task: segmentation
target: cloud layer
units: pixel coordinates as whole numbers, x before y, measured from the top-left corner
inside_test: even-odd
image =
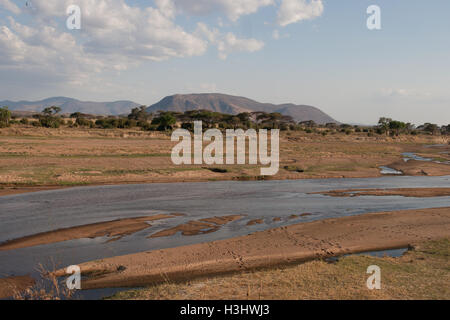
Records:
[[[34,0],[20,8],[11,0],[0,0],[0,8],[7,11],[9,16],[0,26],[0,69],[9,69],[18,72],[44,72],[56,78],[65,78],[74,83],[80,83],[92,74],[97,74],[103,71],[122,71],[146,61],[161,61],[173,58],[184,58],[204,55],[209,47],[215,47],[219,58],[224,59],[236,52],[245,52],[249,53],[261,50],[265,44],[262,40],[251,38],[241,38],[229,31],[222,30],[223,25],[209,26],[203,22],[198,22],[194,30],[187,30],[176,22],[180,15],[202,19],[202,16],[214,14],[223,17],[233,23],[243,16],[250,15],[265,7],[273,7],[277,12],[277,23],[281,26],[320,16],[323,11],[322,0],[155,0],[147,6],[133,6],[124,0]],[[74,4],[81,8],[82,29],[74,32],[65,28],[66,11],[67,7]]]
[[[322,15],[324,8],[322,0],[283,0],[278,12],[278,17],[277,21],[280,26],[284,26],[305,20],[310,20],[318,17]]]

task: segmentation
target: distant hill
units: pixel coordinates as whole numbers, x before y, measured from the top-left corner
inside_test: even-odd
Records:
[[[243,97],[233,96],[222,94],[188,94],[186,95],[175,95],[166,97],[159,102],[147,108],[147,112],[170,111],[183,112],[191,110],[207,110],[229,114],[237,114],[243,112],[252,112],[256,111],[273,112],[278,112],[284,115],[288,115],[294,118],[298,122],[312,120],[319,124],[333,123],[340,123],[316,107],[304,105],[284,104],[278,105],[266,103],[262,103]]]
[[[87,102],[65,97],[54,97],[38,101],[20,101],[16,102],[10,101],[0,101],[0,107],[8,106],[10,110],[18,111],[41,112],[45,107],[54,106],[58,106],[62,108],[62,113],[70,113],[79,112],[88,114],[105,115],[113,115],[126,114],[130,113],[131,109],[140,105],[134,102],[130,101],[100,102]]]
[[[278,105],[266,103],[261,103],[247,98],[222,94],[196,94],[178,95],[180,94],[166,97],[159,102],[147,108],[147,112],[170,111],[183,112],[191,110],[208,110],[228,114],[237,114],[243,112],[252,112],[256,111],[271,112],[278,112],[284,115],[290,115],[296,122],[312,120],[319,124],[323,124],[332,122],[340,123],[316,107],[304,105],[284,104]],[[87,102],[65,97],[55,97],[37,101],[0,101],[0,107],[7,106],[13,111],[30,112],[41,112],[45,107],[54,106],[58,106],[62,108],[62,113],[67,114],[78,112],[97,115],[129,115],[131,109],[141,105],[132,101],[98,102]]]

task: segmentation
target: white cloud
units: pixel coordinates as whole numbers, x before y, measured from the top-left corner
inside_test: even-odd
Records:
[[[46,79],[56,82],[67,82],[79,84],[93,82],[97,75],[104,78],[107,71],[120,72],[148,60],[155,61],[203,55],[210,46],[216,46],[220,59],[225,59],[234,52],[254,52],[262,49],[265,43],[253,38],[240,38],[231,32],[209,27],[203,23],[198,23],[196,31],[192,33],[176,23],[179,14],[199,15],[204,14],[217,14],[218,23],[221,29],[228,26],[222,20],[223,15],[233,22],[245,15],[253,14],[263,7],[275,5],[277,0],[155,0],[146,6],[131,6],[124,0],[32,0],[32,5],[20,9],[12,0],[0,0],[0,8],[4,8],[15,17],[0,25],[0,69],[15,70],[15,78]],[[308,4],[302,0],[282,0],[278,15],[279,23],[284,25],[321,14],[323,8],[321,0],[314,0]],[[71,31],[65,28],[66,8],[73,3],[81,8],[82,30]],[[276,39],[286,36],[275,30],[272,36]],[[21,14],[30,16],[25,19],[15,18]]]
[[[11,12],[15,14],[20,14],[21,12],[20,8],[15,4],[9,0],[0,0],[0,7],[2,7]]]
[[[59,79],[80,83],[89,78],[90,75],[110,70],[119,72],[146,60],[162,61],[173,57],[183,57],[201,55],[207,50],[208,41],[186,31],[174,22],[175,10],[171,0],[156,0],[156,7],[141,8],[128,6],[123,0],[33,0],[33,9],[29,11],[35,19],[28,25],[24,25],[9,17],[9,24],[0,26],[0,69],[9,69],[26,75],[33,74],[36,79],[43,73]],[[74,32],[65,29],[57,19],[66,18],[66,6],[75,3],[82,9],[82,29]]]
[[[310,20],[318,17],[322,15],[324,8],[322,0],[283,0],[279,9],[277,17],[277,21],[280,26],[284,26],[305,20]]]
[[[225,33],[227,34],[222,33],[217,29],[209,29],[206,24],[202,23],[198,23],[196,34],[203,37],[216,46],[219,53],[219,58],[225,60],[228,56],[230,54],[234,52],[253,52],[261,50],[264,46],[264,42],[251,38],[247,39],[243,39],[239,38],[231,32]]]
[[[2,53],[0,57],[0,68],[23,70],[50,73],[56,76],[66,76],[74,80],[83,74],[83,72],[94,71],[100,71],[103,67],[103,62],[85,53],[81,47],[77,45],[73,38],[70,34],[58,32],[56,28],[49,26],[45,26],[38,30],[21,24],[9,17],[10,26],[2,26],[0,29],[0,50]]]
[[[174,22],[175,8],[171,0],[155,0],[157,7],[138,8],[127,5],[124,0],[105,0],[101,1],[87,0],[33,0],[34,14],[39,20],[58,19],[69,4],[76,4],[80,6],[82,14],[82,35],[85,39],[83,45],[86,51],[91,53],[127,56],[132,59],[146,59],[159,61],[174,57],[182,57],[200,55],[205,53],[207,43],[184,30]]]
[[[218,45],[219,57],[222,59],[226,59],[228,55],[234,52],[255,52],[261,50],[264,46],[264,42],[254,39],[238,39],[235,35],[231,33],[227,33],[220,41],[219,39]]]
[[[183,11],[191,14],[202,15],[217,12],[224,13],[230,20],[234,21],[238,20],[242,16],[252,14],[256,12],[263,7],[273,5],[275,4],[274,0],[174,0],[175,4]]]
[[[170,18],[174,18],[176,14],[176,7],[173,1],[171,0],[155,0],[155,2],[157,6],[160,10],[162,14]]]

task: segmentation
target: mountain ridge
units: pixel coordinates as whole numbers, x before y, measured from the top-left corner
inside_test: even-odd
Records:
[[[229,114],[236,114],[244,112],[251,112],[260,111],[269,113],[276,112],[290,116],[297,122],[312,120],[319,124],[323,124],[332,122],[340,123],[316,107],[305,105],[297,105],[290,103],[281,104],[263,103],[241,96],[235,96],[217,93],[198,93],[196,94],[177,94],[165,97],[158,102],[150,106],[145,109],[149,112],[155,113],[159,111],[166,111],[183,112],[191,110],[206,110]],[[7,106],[13,111],[34,112],[40,112],[46,107],[55,105],[61,107],[63,113],[71,113],[78,112],[99,115],[126,115],[130,113],[132,109],[142,105],[132,101],[124,100],[109,102],[103,102],[81,101],[73,98],[63,97],[53,97],[36,101],[28,101],[24,100],[15,102],[10,100],[0,101],[0,107]]]
[[[316,107],[305,105],[297,105],[290,103],[281,104],[261,103],[245,97],[228,95],[217,93],[204,93],[202,94],[178,94],[166,97],[157,103],[148,107],[146,111],[151,112],[166,111],[183,112],[191,110],[206,110],[230,114],[237,114],[243,112],[250,112],[261,111],[270,113],[275,112],[290,116],[296,121],[307,121],[312,120],[319,124],[333,123],[340,123]]]
[[[22,101],[12,101],[8,100],[0,101],[0,106],[8,106],[13,111],[41,112],[46,107],[53,106],[53,105],[61,107],[63,113],[72,113],[77,112],[100,115],[115,115],[127,113],[127,114],[134,108],[141,105],[132,101],[124,100],[109,102],[103,102],[83,101],[67,97],[52,97],[35,101],[20,100]]]

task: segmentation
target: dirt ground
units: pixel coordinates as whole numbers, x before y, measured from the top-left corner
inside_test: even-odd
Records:
[[[80,265],[83,274],[87,276],[92,273],[96,275],[83,281],[83,289],[111,287],[130,287],[185,280],[190,280],[201,277],[234,272],[247,271],[265,267],[274,267],[352,253],[401,248],[425,241],[450,237],[450,207],[446,208],[413,210],[377,213],[304,223],[269,230],[231,239],[115,257],[86,263]],[[64,269],[59,273],[64,276]]]
[[[412,247],[401,257],[377,257],[366,255],[354,255],[342,257],[332,263],[322,260],[316,260],[297,265],[236,273],[231,275],[221,275],[213,277],[202,278],[180,283],[162,283],[142,289],[120,292],[109,299],[126,299],[141,300],[249,300],[269,300],[354,299],[358,300],[395,299],[405,300],[414,299],[427,299],[450,300],[450,274],[448,270],[448,257],[450,253],[450,240],[448,239],[424,242]],[[367,268],[372,265],[379,266],[381,271],[381,290],[369,290],[366,284],[368,277]]]
[[[49,188],[85,185],[168,182],[231,180],[250,180],[261,179],[260,165],[225,165],[221,166],[189,165],[176,166],[172,163],[170,156],[172,148],[176,143],[170,141],[170,135],[160,133],[121,129],[110,130],[70,128],[50,129],[21,126],[0,129],[0,196],[18,193],[45,190]],[[449,153],[450,149],[448,137],[438,136],[408,136],[392,137],[378,136],[369,137],[364,133],[354,133],[350,135],[340,133],[323,136],[319,134],[300,132],[282,132],[280,140],[280,169],[277,175],[264,179],[287,179],[359,177],[380,177],[379,166],[389,166],[402,171],[409,175],[450,175],[450,165],[419,161],[403,161],[401,152],[414,152],[438,159],[450,160]],[[446,144],[445,148],[441,146],[430,148],[425,145]]]

